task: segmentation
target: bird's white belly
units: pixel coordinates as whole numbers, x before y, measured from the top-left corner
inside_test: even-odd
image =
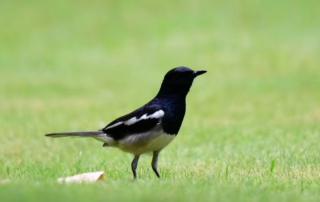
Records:
[[[131,135],[119,141],[117,146],[122,150],[128,152],[135,154],[139,154],[156,151],[160,151],[162,149],[166,146],[174,139],[175,135],[170,135],[165,133],[161,130],[162,131],[154,131],[152,132],[139,134]]]

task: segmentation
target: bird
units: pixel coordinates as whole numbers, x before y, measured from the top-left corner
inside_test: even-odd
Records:
[[[201,70],[195,71],[188,67],[183,66],[179,66],[168,71],[165,75],[159,90],[155,97],[141,107],[131,112],[116,119],[108,124],[102,129],[95,131],[66,132],[50,133],[45,135],[52,138],[65,137],[91,137],[103,142],[103,147],[114,147],[126,152],[133,154],[133,159],[131,163],[131,168],[134,180],[137,178],[137,168],[139,159],[142,154],[151,153],[152,157],[151,166],[156,176],[160,178],[158,167],[158,163],[159,153],[177,136],[182,124],[186,110],[186,98],[195,78],[207,72],[206,70]]]

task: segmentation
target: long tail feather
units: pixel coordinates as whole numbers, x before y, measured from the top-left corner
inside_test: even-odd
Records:
[[[45,135],[45,136],[54,138],[63,137],[95,137],[100,135],[104,133],[103,131],[81,131],[79,132],[67,132],[51,133]]]

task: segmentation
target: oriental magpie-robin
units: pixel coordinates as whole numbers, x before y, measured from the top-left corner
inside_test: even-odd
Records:
[[[141,154],[153,152],[153,156],[151,164],[153,170],[158,177],[160,177],[157,167],[159,152],[171,142],[175,138],[178,133],[184,118],[186,107],[186,97],[195,78],[200,75],[207,72],[203,70],[199,71],[194,71],[187,67],[178,67],[169,71],[164,78],[159,91],[153,99],[143,106],[130,113],[123,116],[113,121],[100,130],[96,131],[74,132],[66,132],[45,134],[46,136],[53,137],[65,137],[70,136],[91,137],[103,142],[103,147],[116,147],[126,152],[132,153],[134,156],[131,166],[134,178],[136,178],[136,170],[139,158]]]

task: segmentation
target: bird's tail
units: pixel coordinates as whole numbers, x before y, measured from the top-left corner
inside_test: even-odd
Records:
[[[97,137],[102,134],[104,134],[104,132],[102,131],[81,131],[77,132],[67,132],[51,133],[45,135],[45,136],[54,138],[65,137]]]

